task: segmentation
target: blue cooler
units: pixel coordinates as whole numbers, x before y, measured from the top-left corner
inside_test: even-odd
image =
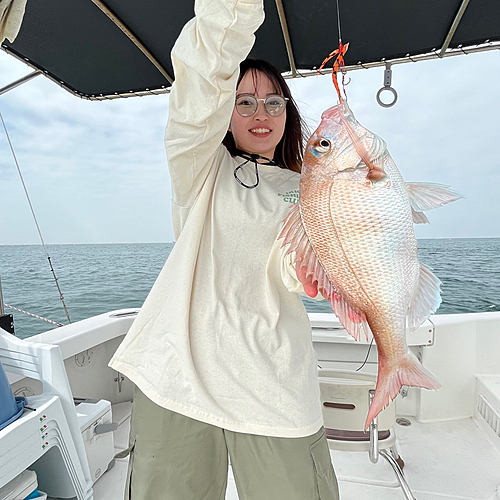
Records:
[[[23,412],[24,407],[27,403],[26,397],[20,397],[14,398],[12,391],[5,372],[1,363],[0,364],[0,430],[2,429],[20,417]]]

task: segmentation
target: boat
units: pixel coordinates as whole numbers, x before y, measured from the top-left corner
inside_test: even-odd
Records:
[[[398,460],[404,476],[403,484],[388,459],[376,459],[377,443],[360,444],[361,451],[342,450],[332,442],[330,453],[339,481],[342,499],[488,500],[500,500],[500,312],[434,315],[407,337],[411,349],[444,386],[438,392],[406,387],[391,405],[396,416],[391,428],[397,439],[390,452]],[[36,418],[42,418],[42,427],[35,429],[40,456],[26,467],[37,471],[38,488],[50,497],[109,500],[123,499],[128,459],[123,453],[127,446],[134,387],[132,382],[106,365],[138,314],[138,308],[112,311],[35,335],[24,342],[0,330],[0,354],[14,396],[28,398],[28,409],[10,426],[0,430],[0,489],[23,472],[29,456],[35,456],[27,429]],[[184,22],[192,16],[192,4],[175,4],[156,1],[142,7],[138,17],[135,4],[95,0],[86,3],[55,0],[49,5],[28,0],[25,18],[16,41],[2,43],[2,48],[36,70],[0,91],[6,91],[41,73],[79,98],[101,100],[168,92],[173,79],[167,50],[157,48],[167,39],[173,43]],[[386,44],[365,44],[370,50],[362,52],[363,46],[349,48],[346,70],[383,66],[390,72],[390,65],[500,48],[499,3],[494,1],[408,2],[407,24],[401,23],[401,7],[394,1],[378,12],[367,0],[347,8],[341,2],[343,30],[354,29],[360,12],[366,34],[374,19],[385,23],[387,33],[395,36]],[[338,40],[333,4],[314,0],[303,6],[266,0],[266,10],[269,14],[252,55],[272,60],[288,77],[314,75],[324,54],[332,51],[331,40]],[[369,352],[367,340],[353,341],[333,314],[309,313],[320,378],[342,391],[374,376],[377,368],[377,353],[375,345]],[[55,377],[41,370],[38,378],[19,374],[20,366],[43,357],[45,351],[53,353],[55,367],[60,356],[63,369]],[[324,21],[334,36],[320,38],[326,30],[310,29],[303,9],[322,4],[329,14]],[[95,69],[82,71],[82,52],[90,39],[95,43],[86,48],[104,68],[114,68],[107,75]],[[167,35],[153,29],[155,16],[172,19],[172,29]],[[67,403],[57,413],[53,394],[45,388],[52,383],[62,387],[59,398]],[[238,500],[234,476],[229,466],[226,500]],[[62,43],[79,18],[86,29],[74,34],[80,43]],[[59,437],[42,409],[50,406],[61,429]],[[124,71],[112,56],[122,52],[133,71]],[[109,33],[110,46],[100,55],[102,33]],[[14,429],[22,438],[16,447],[7,448]],[[347,385],[340,380],[346,372],[353,374]],[[66,464],[72,460],[79,465],[71,472]],[[134,73],[142,75],[139,82],[130,81]],[[313,30],[319,38],[306,41]],[[276,53],[268,54],[267,47],[276,47]],[[271,43],[279,34],[279,43]]]
[[[408,338],[409,344],[425,366],[441,380],[443,386],[438,392],[409,388],[406,397],[398,396],[396,400],[397,416],[402,425],[396,424],[397,448],[405,464],[404,473],[414,497],[420,500],[466,499],[498,500],[500,491],[500,368],[498,361],[500,346],[500,312],[434,315]],[[134,384],[119,373],[110,369],[107,364],[135,318],[139,309],[125,309],[102,314],[31,337],[26,344],[37,343],[59,346],[73,396],[79,399],[103,400],[111,402],[112,421],[116,423],[108,471],[94,467],[93,499],[98,500],[118,500],[123,498],[128,458],[117,458],[112,465],[112,456],[128,448],[128,436]],[[331,450],[332,459],[338,478],[342,499],[405,499],[390,465],[382,460],[372,464],[367,453]],[[313,341],[319,364],[323,370],[356,370],[364,361],[368,345],[366,341],[355,342],[342,327],[332,313],[310,313],[313,330]],[[41,391],[40,382],[9,374],[12,390],[16,396],[27,396],[28,400]],[[29,468],[37,470],[40,490],[53,488],[53,483],[44,476],[44,470],[35,463]],[[377,361],[376,349],[372,349],[362,373],[376,373]],[[230,466],[226,500],[238,500],[237,490]]]

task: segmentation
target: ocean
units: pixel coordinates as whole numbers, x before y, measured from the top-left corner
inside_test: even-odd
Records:
[[[141,306],[173,247],[172,243],[152,244],[104,244],[46,245],[57,276],[72,322],[117,309]],[[432,268],[442,282],[442,304],[436,314],[500,311],[500,238],[484,239],[423,239],[418,241],[420,260]],[[45,253],[40,245],[1,245],[0,250],[0,275],[5,303],[60,323],[68,324]],[[53,325],[6,308],[4,313],[13,313],[16,335],[22,339],[52,329]],[[304,298],[304,303],[308,312],[332,312],[327,301],[319,302]]]

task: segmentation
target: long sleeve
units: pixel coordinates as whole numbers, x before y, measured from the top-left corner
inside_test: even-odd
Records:
[[[16,38],[20,30],[24,15],[27,0],[7,0],[0,3],[0,44],[6,39],[12,43]]]
[[[195,6],[196,17],[187,23],[183,29],[172,51],[172,60],[175,73],[175,81],[171,91],[169,115],[165,138],[167,156],[172,182],[174,210],[176,205],[182,210],[191,207],[205,181],[228,127],[233,109],[240,62],[246,58],[254,43],[254,33],[264,20],[263,0],[197,0]],[[181,230],[177,226],[176,233]],[[174,227],[176,222],[174,214]]]

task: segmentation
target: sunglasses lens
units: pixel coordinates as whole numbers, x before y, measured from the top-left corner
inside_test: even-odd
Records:
[[[265,102],[266,111],[269,115],[274,116],[279,116],[283,113],[285,109],[286,103],[285,99],[281,96],[277,95],[273,95],[268,97]]]
[[[240,96],[236,101],[236,109],[239,114],[244,117],[248,117],[253,115],[256,111],[258,106],[258,101],[254,97],[250,96]]]

